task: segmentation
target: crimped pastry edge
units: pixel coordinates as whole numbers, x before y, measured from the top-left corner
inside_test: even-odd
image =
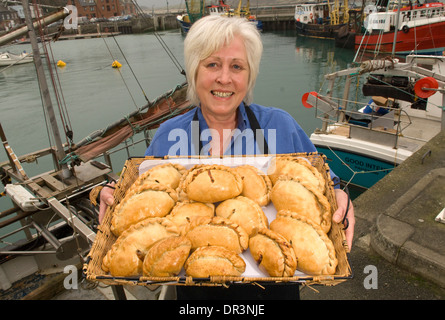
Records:
[[[326,272],[325,274],[334,274],[336,266],[337,266],[338,262],[336,255],[335,248],[332,242],[327,235],[322,229],[319,225],[314,222],[306,217],[297,216],[298,214],[289,210],[281,210],[277,212],[277,218],[282,217],[287,217],[293,219],[298,220],[312,227],[323,241],[328,251],[329,262],[330,262],[329,266],[325,266]]]
[[[284,259],[284,268],[282,276],[287,277],[293,276],[297,267],[297,259],[294,252],[291,244],[279,233],[267,228],[263,228],[256,231],[258,232],[250,237],[251,239],[258,235],[266,237],[277,244],[281,251],[283,255]],[[249,247],[250,249],[250,242]]]

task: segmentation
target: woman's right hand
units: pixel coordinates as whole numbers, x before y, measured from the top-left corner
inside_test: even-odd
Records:
[[[114,188],[116,183],[114,181],[104,186],[100,192],[99,201],[100,199],[99,208],[99,224],[101,224],[108,206],[112,205],[114,201],[114,195],[113,197],[114,192]]]

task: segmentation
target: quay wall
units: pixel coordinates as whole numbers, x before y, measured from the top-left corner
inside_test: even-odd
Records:
[[[73,28],[64,30],[61,34],[67,36],[87,34],[113,33],[128,34],[179,29],[180,26],[176,19],[177,15],[183,14],[184,10],[171,10],[168,12],[158,12],[148,17],[138,18],[133,18],[127,21],[90,22],[78,24],[77,29]],[[295,5],[281,5],[279,6],[267,6],[251,8],[251,13],[257,17],[257,19],[262,21],[264,31],[289,30],[294,30],[295,26],[294,15]],[[47,34],[53,34],[59,31],[60,25],[47,27]]]

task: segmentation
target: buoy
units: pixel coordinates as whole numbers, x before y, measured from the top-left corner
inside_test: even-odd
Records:
[[[438,88],[438,84],[437,80],[431,77],[424,77],[416,82],[414,86],[414,91],[417,96],[421,98],[427,98],[431,96],[437,92],[434,89],[439,89]],[[428,90],[428,89],[432,89],[434,90]]]
[[[312,95],[316,97],[318,96],[318,93],[313,91],[312,92],[308,92],[303,95],[302,98],[302,103],[304,107],[308,108],[312,108],[314,106],[312,105],[307,102],[307,100],[310,94],[311,95]]]
[[[57,66],[60,67],[65,67],[66,65],[66,63],[64,61],[60,60],[57,62]]]
[[[121,64],[116,60],[112,63],[112,67],[115,68],[121,68],[122,66],[122,64]]]

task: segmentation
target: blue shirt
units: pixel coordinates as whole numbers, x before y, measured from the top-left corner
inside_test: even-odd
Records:
[[[157,130],[149,147],[146,151],[145,156],[162,157],[166,155],[173,156],[182,156],[197,155],[199,147],[199,137],[201,137],[202,147],[201,155],[209,155],[211,132],[203,116],[200,108],[195,108],[184,114],[165,121]],[[303,130],[290,114],[281,109],[253,104],[249,106],[253,112],[263,133],[269,149],[269,154],[281,154],[307,152],[316,152],[316,148]],[[257,133],[257,141],[255,141],[251,125],[248,118],[244,104],[242,102],[238,109],[238,125],[233,134],[230,145],[226,149],[223,155],[241,155],[264,154],[264,146],[263,139],[259,139]],[[331,176],[334,182],[338,182],[338,178],[331,170]],[[193,121],[197,112],[198,123]]]

